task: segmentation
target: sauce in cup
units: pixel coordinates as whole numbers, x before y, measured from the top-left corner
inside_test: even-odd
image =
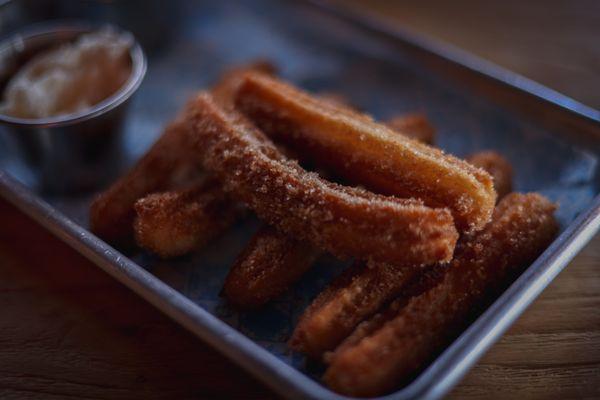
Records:
[[[80,35],[74,42],[65,44],[38,54],[21,67],[8,83],[3,94],[3,100],[0,106],[0,113],[18,118],[35,119],[67,115],[84,112],[115,93],[125,84],[131,74],[132,69],[130,51],[133,41],[132,35],[117,32],[109,27],[100,30]]]

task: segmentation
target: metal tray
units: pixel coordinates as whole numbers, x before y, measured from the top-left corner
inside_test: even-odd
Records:
[[[409,32],[390,29],[374,19],[316,2],[240,1],[229,2],[179,2],[171,7],[178,7],[178,21],[150,53],[148,75],[133,103],[123,144],[129,165],[143,153],[190,94],[213,81],[225,67],[259,57],[271,58],[281,67],[283,76],[308,89],[338,91],[375,116],[384,118],[396,113],[418,110],[426,112],[438,129],[438,145],[460,156],[481,149],[496,149],[510,159],[516,171],[515,184],[517,191],[539,191],[561,204],[557,214],[562,233],[546,251],[430,365],[408,386],[384,398],[405,399],[442,397],[510,325],[598,230],[600,223],[600,205],[598,167],[600,140],[600,113],[541,86],[447,46],[432,42]],[[285,344],[297,318],[307,304],[346,264],[326,259],[281,298],[258,312],[237,313],[219,297],[220,287],[230,265],[257,224],[252,220],[244,221],[199,254],[164,262],[144,253],[124,255],[87,231],[87,211],[91,196],[50,196],[37,191],[35,174],[20,161],[8,136],[0,134],[0,194],[122,283],[253,374],[282,395],[291,398],[343,398],[319,384],[320,368],[288,350]],[[135,32],[123,16],[104,12],[105,4],[86,3],[82,9],[69,8],[58,17],[88,16],[92,19],[112,20]]]

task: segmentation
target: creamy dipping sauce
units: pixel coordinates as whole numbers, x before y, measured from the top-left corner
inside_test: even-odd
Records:
[[[127,34],[122,34],[107,28],[79,36],[74,42],[40,53],[27,62],[11,79],[4,90],[2,103],[0,103],[0,113],[19,118],[35,119],[60,116],[82,112],[88,109],[117,92],[125,83],[131,74],[132,63],[129,51],[133,44],[133,38]]]

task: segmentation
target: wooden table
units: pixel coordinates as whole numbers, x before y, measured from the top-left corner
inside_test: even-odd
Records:
[[[65,398],[157,399],[234,397],[253,398],[275,397],[269,390],[123,287],[7,203],[0,200],[0,385],[0,398],[60,399]],[[453,398],[501,399],[506,398],[600,398],[600,267],[600,237],[596,237],[468,375],[452,394]],[[584,8],[578,20],[561,18],[554,3],[544,3],[546,23],[535,8],[513,2],[512,7],[520,7],[520,14],[504,2],[497,11],[489,3],[484,7],[472,1],[451,2],[452,7],[441,2],[412,1],[393,4],[380,1],[373,5],[388,16],[464,46],[563,90],[593,106],[600,107],[598,67],[598,36],[592,43],[592,35],[599,26],[588,22],[600,15]],[[540,29],[546,24],[546,33],[552,38],[559,36],[568,21],[577,26],[559,41],[563,49],[553,40],[539,46]],[[488,43],[490,39],[500,51],[492,51]]]
[[[336,0],[346,6],[373,13],[387,21],[459,47],[539,82],[600,110],[600,73],[600,2],[593,0],[565,1],[561,0],[528,1],[514,0],[492,1],[468,0],[368,0]]]
[[[263,398],[273,396],[265,387],[148,304],[46,231],[11,205],[0,199],[0,385],[0,398],[58,399],[71,397],[97,399],[155,399],[235,397]]]

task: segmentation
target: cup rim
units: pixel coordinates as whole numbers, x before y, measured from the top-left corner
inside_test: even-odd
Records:
[[[58,20],[36,24],[12,34],[0,42],[0,54],[20,46],[36,37],[58,35],[66,33],[81,34],[91,32],[106,26],[122,34],[130,35],[133,39],[133,44],[129,50],[132,66],[129,78],[116,92],[89,108],[83,111],[63,115],[40,118],[23,118],[0,114],[0,124],[31,128],[47,128],[67,126],[86,121],[111,111],[128,100],[139,87],[143,80],[147,69],[147,60],[142,48],[131,32],[121,29],[113,24],[93,24],[88,22],[69,20]]]

